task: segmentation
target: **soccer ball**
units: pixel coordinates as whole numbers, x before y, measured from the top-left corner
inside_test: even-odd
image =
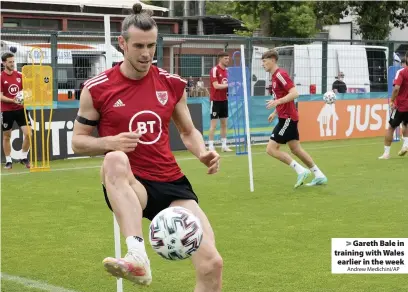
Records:
[[[334,91],[329,91],[324,94],[323,99],[327,104],[331,104],[335,103],[336,99],[336,93],[335,95]]]
[[[182,207],[176,206],[178,207],[170,207],[163,210],[154,217],[150,225],[149,232],[149,240],[152,247],[159,255],[168,260],[182,260],[188,258],[200,248],[203,236],[203,232],[200,220],[188,210]]]
[[[24,96],[22,91],[20,91],[16,94],[15,99],[19,104],[23,104],[24,100]]]

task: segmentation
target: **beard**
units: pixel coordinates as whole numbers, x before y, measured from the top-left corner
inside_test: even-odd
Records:
[[[140,73],[143,73],[149,71],[150,67],[150,63],[145,64],[146,68],[138,68],[137,64],[137,60],[136,62],[134,62],[129,58],[127,58],[127,60],[131,66],[132,66],[134,70]]]

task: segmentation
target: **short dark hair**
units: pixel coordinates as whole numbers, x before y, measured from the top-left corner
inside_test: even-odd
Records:
[[[275,59],[277,62],[279,58],[278,50],[277,52],[275,49],[272,49],[268,51],[264,53],[263,52],[262,59],[262,60],[265,59]]]
[[[14,54],[10,52],[7,52],[3,54],[1,58],[2,58],[2,62],[6,62],[8,58],[14,57]]]
[[[401,64],[407,64],[407,59],[408,57],[404,56],[406,57],[402,57],[401,60]]]
[[[221,58],[225,57],[229,57],[229,54],[227,52],[223,51],[219,53],[218,52],[217,59],[219,60]]]
[[[128,31],[129,27],[134,26],[144,31],[148,31],[155,27],[157,28],[157,25],[155,21],[152,17],[153,13],[151,10],[144,10],[142,9],[142,5],[139,3],[135,3],[132,8],[132,13],[125,18],[122,23],[121,31],[121,35],[127,40],[129,38]]]

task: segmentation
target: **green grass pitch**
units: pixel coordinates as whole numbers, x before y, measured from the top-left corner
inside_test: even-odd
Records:
[[[401,143],[394,143],[392,150],[393,158],[385,162],[377,159],[383,150],[381,138],[335,141],[303,144],[328,177],[329,185],[322,187],[292,189],[297,176],[293,170],[268,156],[264,146],[253,147],[255,193],[249,191],[247,156],[222,153],[220,173],[210,177],[203,166],[187,152],[175,153],[181,167],[190,180],[214,228],[218,248],[224,260],[223,292],[393,292],[408,291],[408,275],[331,275],[331,237],[408,237],[408,193],[406,189],[408,157],[397,157]],[[2,272],[80,292],[116,292],[116,280],[103,271],[102,260],[108,256],[114,256],[113,227],[112,215],[104,201],[99,176],[100,158],[51,162],[53,171],[45,173],[28,173],[17,163],[10,172],[2,171],[1,256]],[[174,292],[193,291],[195,280],[194,271],[190,261],[172,262],[161,259],[147,244],[147,250],[152,263],[153,283],[149,288],[134,287],[125,281],[125,291]],[[42,291],[3,278],[1,292]],[[145,220],[144,225],[146,232],[149,222]],[[123,253],[125,247],[122,237]]]

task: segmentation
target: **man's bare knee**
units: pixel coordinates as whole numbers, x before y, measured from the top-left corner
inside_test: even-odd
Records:
[[[23,133],[24,137],[25,136],[31,135],[31,127],[29,126],[23,126],[20,128]]]
[[[280,149],[272,146],[268,146],[266,149],[267,154],[273,157],[277,157],[279,150]]]
[[[218,122],[218,120],[216,119],[211,119],[210,125],[210,129],[211,129],[215,130],[217,126]]]
[[[124,152],[118,151],[113,151],[115,152],[110,152],[106,154],[103,163],[103,178],[108,181],[114,183],[118,179],[123,178],[127,178],[129,171],[129,161],[127,156]]]
[[[3,134],[3,141],[10,141],[11,137],[11,131],[4,131]]]
[[[30,139],[31,134],[32,133],[28,132],[24,134],[24,140],[26,140]]]
[[[203,260],[200,264],[197,270],[198,276],[206,279],[211,278],[219,279],[222,273],[223,265],[223,259],[219,254],[218,252]]]
[[[290,149],[292,154],[296,155],[297,156],[301,154],[302,150],[302,148],[300,147],[294,147]]]

